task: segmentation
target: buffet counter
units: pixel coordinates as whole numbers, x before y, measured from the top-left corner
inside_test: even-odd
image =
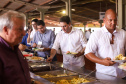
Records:
[[[83,67],[79,67],[71,65],[63,65],[63,63],[57,62],[55,62],[51,63],[51,70],[49,64],[50,63],[43,62],[39,63],[35,63],[29,62],[30,69],[31,71],[30,73],[32,78],[39,81],[44,84],[56,84],[52,82],[49,81],[53,81],[55,82],[62,79],[69,79],[67,80],[74,78],[80,77],[86,79],[87,79],[91,82],[87,82],[86,84],[126,84],[126,80],[121,79],[116,77],[111,76],[96,72],[95,70],[93,71],[87,70]],[[56,77],[50,78],[46,77],[48,78],[43,78],[42,74],[43,75],[46,75],[47,77],[47,74],[59,75],[60,72],[60,74],[63,73],[67,74],[67,76],[59,77],[60,76]],[[80,84],[84,84],[86,83],[82,83]]]

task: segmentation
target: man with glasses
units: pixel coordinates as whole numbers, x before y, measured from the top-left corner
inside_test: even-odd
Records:
[[[124,30],[117,28],[116,29],[117,21],[117,16],[114,10],[110,9],[108,9],[105,14],[105,18],[103,19],[105,24],[102,28],[97,31],[92,33],[87,44],[85,52],[87,58],[92,61],[96,63],[96,68],[97,72],[98,72],[110,75],[119,77],[123,78],[126,74],[120,69],[118,67],[119,63],[114,62],[113,60],[117,55],[122,54],[125,56],[126,40],[126,32]]]
[[[82,31],[78,29],[72,28],[70,18],[68,16],[65,16],[61,17],[60,21],[60,25],[62,29],[62,31],[60,31],[57,35],[53,46],[51,50],[51,54],[49,58],[46,60],[49,62],[51,62],[53,57],[54,57],[59,48],[61,49],[63,56],[63,63],[66,64],[74,65],[76,66],[83,67],[85,63],[84,60],[84,53],[85,47],[87,42],[85,37]],[[74,52],[73,54],[71,53],[72,54],[67,54],[67,52]]]
[[[39,51],[37,52],[38,56],[42,57],[47,58],[47,55],[50,56],[50,51],[53,45],[55,39],[55,35],[53,31],[48,29],[47,30],[45,24],[42,20],[38,20],[37,24],[37,28],[38,30],[35,34],[33,40],[33,47],[37,47],[39,44],[41,48],[45,48],[41,51]]]

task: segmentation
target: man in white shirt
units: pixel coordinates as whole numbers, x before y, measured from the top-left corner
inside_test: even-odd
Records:
[[[27,43],[32,43],[34,35],[37,31],[37,23],[38,19],[34,19],[31,21],[33,30],[32,32],[28,34]]]
[[[112,9],[108,9],[105,14],[104,22],[105,24],[102,28],[97,31],[92,33],[86,47],[85,54],[88,59],[96,63],[96,68],[97,72],[98,72],[110,75],[115,76],[122,78],[126,75],[122,70],[118,68],[119,63],[114,62],[113,60],[117,55],[121,54],[125,55],[126,37],[126,32],[124,30],[116,28],[117,22],[117,18],[116,14]]]
[[[83,67],[85,63],[84,60],[84,53],[85,47],[87,42],[82,31],[78,29],[72,28],[71,24],[70,19],[68,16],[65,16],[61,17],[60,21],[60,25],[63,31],[60,31],[57,35],[55,40],[54,43],[53,47],[52,47],[50,56],[47,60],[48,62],[52,61],[52,59],[55,55],[59,48],[61,49],[63,56],[63,62],[64,64],[68,64],[78,66]],[[74,52],[78,53],[74,55],[72,54],[66,54],[67,51]]]

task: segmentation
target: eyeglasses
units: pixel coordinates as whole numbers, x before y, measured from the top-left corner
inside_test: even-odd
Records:
[[[110,44],[114,44],[114,37],[115,37],[113,33],[112,35],[112,39],[110,40]]]
[[[36,28],[39,29],[44,29],[44,27],[40,27],[42,28]]]

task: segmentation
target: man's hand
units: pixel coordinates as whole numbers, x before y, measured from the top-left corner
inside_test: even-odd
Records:
[[[28,35],[29,37],[31,33],[31,31],[27,31]]]
[[[78,57],[83,55],[83,53],[79,52],[75,55],[74,56],[74,57]]]
[[[50,51],[52,49],[48,48],[44,48],[43,51]]]
[[[33,43],[33,48],[37,47],[37,44],[35,43]]]
[[[48,62],[52,62],[53,57],[52,59],[52,57],[48,57],[46,61]]]
[[[104,59],[103,60],[103,65],[107,66],[111,66],[115,64],[116,62],[111,61],[111,59],[112,58],[108,57]]]
[[[19,44],[18,48],[22,51],[23,51],[28,47],[26,45],[20,44]]]

